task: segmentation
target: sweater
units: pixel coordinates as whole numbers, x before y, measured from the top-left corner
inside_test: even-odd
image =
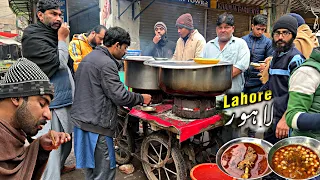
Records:
[[[314,49],[309,59],[299,68],[294,72],[290,79],[289,84],[289,97],[288,108],[286,116],[286,121],[289,127],[293,128],[291,136],[306,136],[314,138],[320,140],[320,81],[320,47]]]

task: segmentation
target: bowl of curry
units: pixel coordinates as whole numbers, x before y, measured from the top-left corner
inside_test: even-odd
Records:
[[[271,149],[268,155],[268,163],[271,170],[279,176],[288,179],[312,179],[315,177],[319,176],[320,172],[320,141],[312,138],[306,137],[298,136],[296,137],[292,137],[284,139],[276,143]]]
[[[238,138],[230,141],[224,144],[218,151],[216,158],[216,162],[220,170],[232,177],[238,179],[259,179],[273,172],[269,168],[267,159],[268,157],[268,153],[272,146],[272,144],[264,140],[255,138],[243,137],[242,138]]]

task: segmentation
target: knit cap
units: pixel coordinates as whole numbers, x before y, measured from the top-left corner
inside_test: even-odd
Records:
[[[193,30],[194,28],[193,24],[193,20],[191,14],[187,13],[182,15],[177,19],[176,23],[176,27],[187,28],[185,29]]]
[[[4,77],[3,81],[0,81],[0,99],[8,98],[33,96],[40,95],[50,95],[52,99],[54,95],[54,89],[53,85],[50,81],[46,74],[34,63],[30,61],[25,58],[19,58],[8,70]]]
[[[274,25],[273,28],[272,35],[273,37],[273,33],[278,29],[282,29],[280,28],[287,29],[293,34],[293,38],[295,38],[297,33],[298,24],[296,19],[293,17],[289,15],[283,15],[283,17],[282,15]]]
[[[154,25],[154,29],[155,31],[156,27],[161,27],[165,29],[165,32],[167,32],[167,26],[162,22],[158,22]]]
[[[296,18],[296,19],[298,23],[298,27],[302,25],[303,24],[305,24],[305,20],[298,14],[294,13],[289,13],[289,15],[290,15],[295,18]]]

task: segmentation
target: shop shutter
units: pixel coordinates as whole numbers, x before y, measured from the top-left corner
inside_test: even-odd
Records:
[[[78,12],[78,14],[74,15],[69,18],[70,32],[70,40],[71,40],[74,34],[86,33],[88,31],[94,27],[100,24],[99,10],[100,12],[99,6],[96,6],[84,11]]]
[[[174,42],[178,41],[179,36],[177,30],[175,26],[176,21],[179,16],[185,13],[190,13],[193,18],[194,27],[204,36],[205,14],[205,8],[189,4],[180,3],[169,1],[164,1],[157,0],[144,11],[140,17],[140,45],[142,52],[147,45],[151,42],[154,36],[154,24],[159,21],[161,21],[165,23],[168,29],[167,35],[169,39]],[[144,0],[140,1],[141,5],[141,9],[144,9],[152,0]]]
[[[234,14],[235,24],[235,29],[234,36],[242,38],[240,37],[244,36],[249,30],[250,32],[250,17],[252,16],[245,14],[234,13],[233,16]]]

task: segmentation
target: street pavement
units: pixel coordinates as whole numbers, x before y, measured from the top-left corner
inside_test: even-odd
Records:
[[[114,179],[119,180],[147,180],[146,176],[144,174],[143,169],[140,161],[136,159],[133,159],[132,163],[134,166],[135,170],[133,174],[130,174],[128,175],[120,172],[117,166],[116,178]],[[85,180],[85,178],[84,171],[81,169],[75,169],[77,170],[62,175],[61,180]],[[66,162],[67,165],[70,165],[75,163],[75,159],[73,147],[72,150]]]

